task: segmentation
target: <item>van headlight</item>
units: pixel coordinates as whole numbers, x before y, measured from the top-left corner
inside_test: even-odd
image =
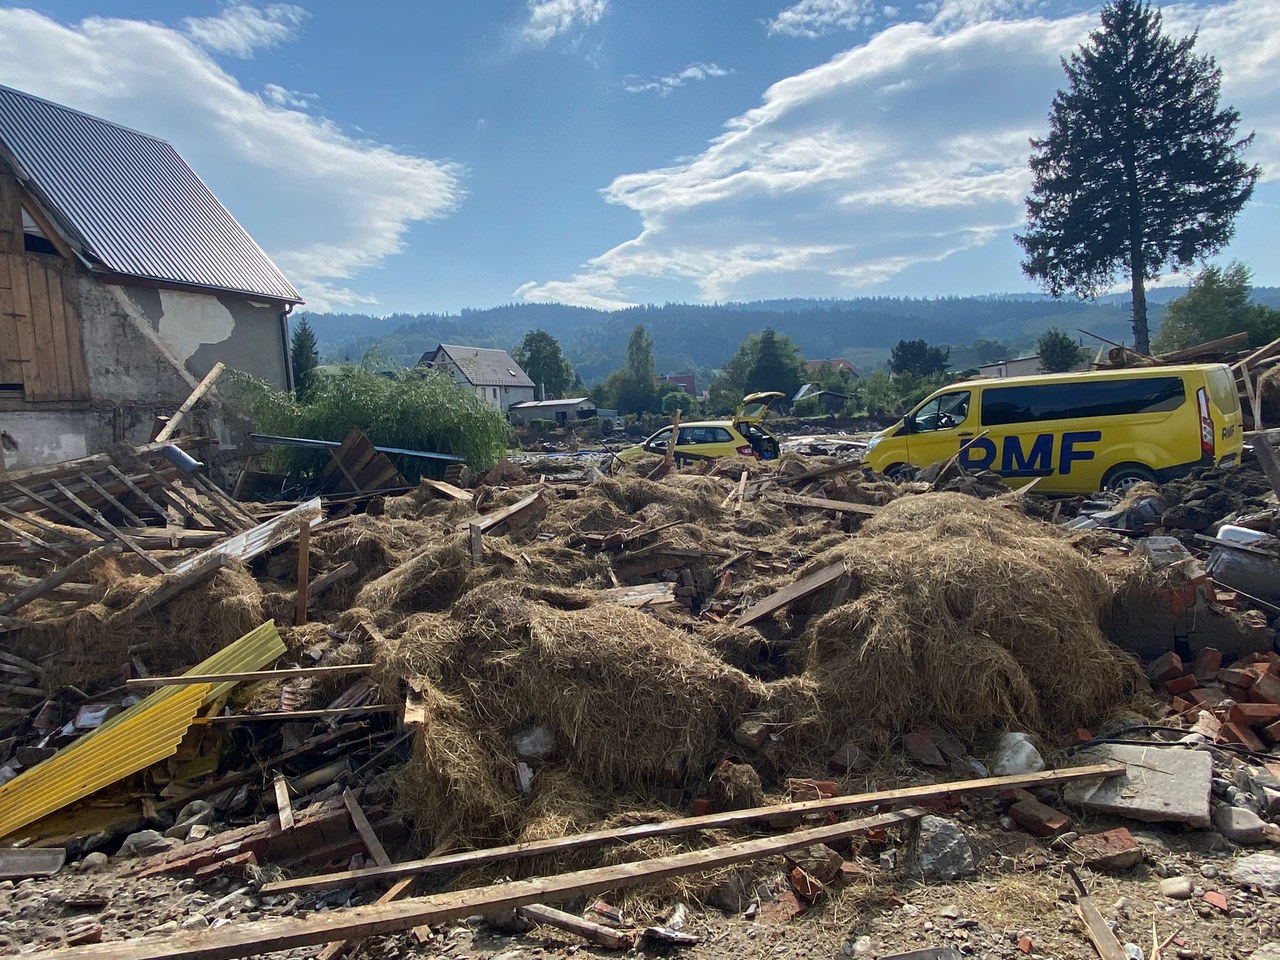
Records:
[[[880,443],[884,438],[881,434],[876,434],[867,442],[866,453],[872,452]]]

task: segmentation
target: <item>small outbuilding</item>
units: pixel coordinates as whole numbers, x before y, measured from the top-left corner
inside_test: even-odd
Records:
[[[564,426],[573,421],[593,418],[598,415],[596,404],[588,396],[558,400],[528,401],[513,404],[509,409],[509,418],[512,423],[527,423],[533,420],[553,420],[560,426]]]

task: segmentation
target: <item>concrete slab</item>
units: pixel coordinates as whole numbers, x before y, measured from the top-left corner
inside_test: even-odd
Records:
[[[1110,744],[1083,750],[1076,755],[1081,764],[1122,763],[1128,767],[1127,775],[1099,781],[1083,781],[1067,784],[1063,795],[1067,802],[1091,811],[1116,815],[1149,822],[1182,822],[1198,827],[1208,827],[1211,821],[1210,793],[1213,762],[1208,752],[1183,748]]]

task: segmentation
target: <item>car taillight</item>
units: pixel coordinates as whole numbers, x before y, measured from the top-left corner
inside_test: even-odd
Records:
[[[1200,420],[1202,454],[1214,458],[1216,448],[1215,441],[1215,428],[1210,413],[1206,389],[1202,387],[1197,390],[1197,398]]]

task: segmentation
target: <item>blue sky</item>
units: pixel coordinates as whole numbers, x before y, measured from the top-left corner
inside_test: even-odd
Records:
[[[1045,134],[1050,99],[1064,80],[1058,58],[1074,49],[1097,23],[1097,4],[1065,0],[931,0],[927,3],[820,0],[435,0],[360,4],[330,0],[252,5],[211,1],[49,0],[31,5],[0,4],[0,82],[169,139],[297,285],[312,308],[374,313],[446,311],[517,301],[557,301],[588,305],[903,294],[928,296],[1029,290],[1012,237],[1025,215],[1027,137]],[[1200,0],[1163,6],[1167,30],[1201,32],[1197,50],[1215,56],[1224,72],[1224,95],[1258,137],[1248,155],[1265,175],[1227,253],[1250,264],[1259,285],[1280,285],[1280,3],[1270,0]]]

